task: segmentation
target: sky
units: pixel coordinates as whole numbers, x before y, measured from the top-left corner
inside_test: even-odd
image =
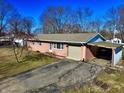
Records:
[[[60,6],[58,5],[65,6],[74,8],[81,7],[87,7],[91,8],[94,12],[94,14],[96,17],[103,16],[104,14],[107,10],[108,9],[112,7],[116,7],[120,5],[124,4],[124,0],[7,0],[24,16],[30,16],[34,18],[37,24],[38,22],[40,14],[41,15],[45,8],[47,8],[49,6]]]

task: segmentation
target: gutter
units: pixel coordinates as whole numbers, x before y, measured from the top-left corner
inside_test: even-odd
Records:
[[[64,41],[52,40],[26,40],[29,41],[38,41],[47,42],[51,42],[64,43],[71,43],[84,45],[86,42],[82,42],[70,41]]]

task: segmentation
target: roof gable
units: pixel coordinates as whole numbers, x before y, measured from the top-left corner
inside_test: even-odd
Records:
[[[98,33],[99,34],[97,34],[93,37],[88,40],[87,43],[97,42],[106,41],[106,40],[102,35]]]

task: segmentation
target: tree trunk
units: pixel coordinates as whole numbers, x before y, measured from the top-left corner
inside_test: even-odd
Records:
[[[14,42],[13,45],[14,55],[17,63],[19,63],[20,62],[17,55],[16,50]]]

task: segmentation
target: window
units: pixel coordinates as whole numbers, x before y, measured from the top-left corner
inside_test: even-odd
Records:
[[[60,43],[54,43],[54,48],[59,49],[64,49],[64,45]]]
[[[61,45],[61,49],[64,49],[64,45],[62,43]]]
[[[61,46],[62,45],[58,44],[57,45],[57,49],[61,49],[60,45]]]
[[[57,43],[54,43],[54,48],[57,48]]]
[[[51,43],[50,42],[49,49],[51,50],[53,48],[53,44]]]

